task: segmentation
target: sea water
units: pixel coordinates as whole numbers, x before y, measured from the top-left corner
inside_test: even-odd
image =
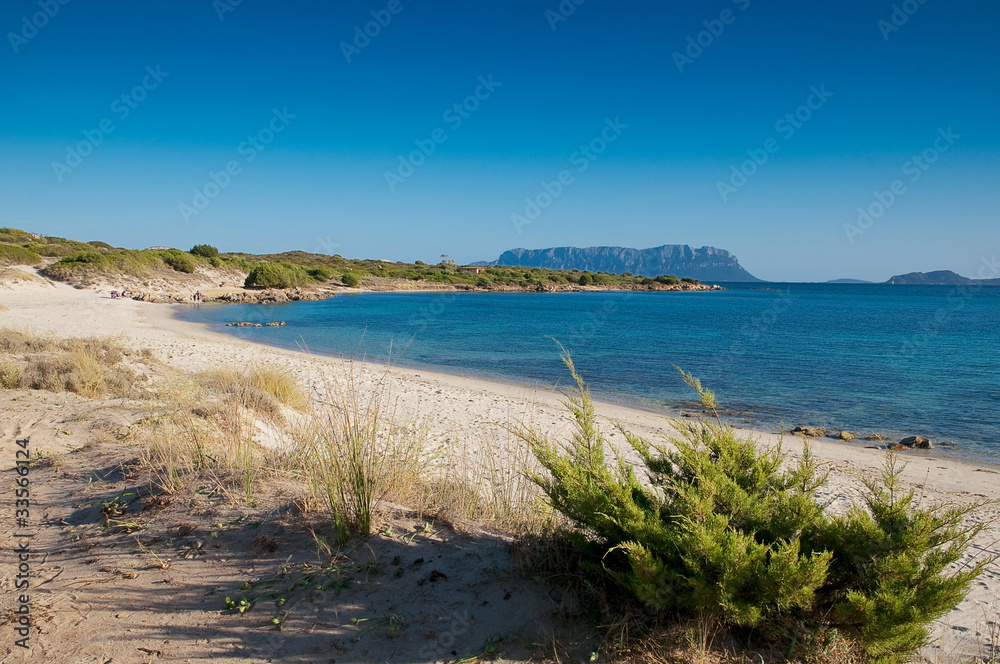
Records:
[[[693,392],[683,384],[675,366],[692,373],[714,392],[729,422],[769,430],[805,425],[845,429],[861,437],[876,432],[892,440],[905,435],[922,435],[945,445],[948,452],[1000,462],[1000,287],[969,287],[753,283],[724,285],[728,290],[709,292],[449,293],[357,293],[322,301],[267,305],[200,305],[180,310],[177,316],[253,341],[321,354],[338,355],[534,385],[570,385],[556,340],[565,347],[596,398],[675,414],[693,407]],[[226,322],[286,321],[284,327],[225,327]]]

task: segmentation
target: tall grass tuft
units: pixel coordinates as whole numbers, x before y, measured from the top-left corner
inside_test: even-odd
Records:
[[[344,544],[354,531],[365,536],[372,532],[373,518],[383,500],[403,501],[415,494],[427,470],[424,430],[418,423],[400,423],[385,371],[371,386],[363,385],[363,367],[356,366],[353,361],[344,361],[341,376],[324,380],[329,408],[314,413],[304,441],[305,462],[315,497],[329,509],[331,524],[339,543]]]

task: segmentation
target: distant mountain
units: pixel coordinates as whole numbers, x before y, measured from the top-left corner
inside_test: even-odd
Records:
[[[972,285],[978,282],[948,270],[943,270],[924,273],[922,272],[916,272],[894,276],[887,281],[886,284],[905,285]]]
[[[633,274],[651,277],[670,274],[697,279],[701,281],[724,281],[753,282],[760,281],[741,266],[735,256],[725,250],[709,247],[694,249],[687,245],[664,245],[646,249],[615,247],[561,247],[532,250],[520,248],[504,252],[492,265],[530,267],[566,270],[577,269],[583,271],[617,273],[629,272]]]
[[[830,284],[869,284],[874,282],[862,280],[847,278],[843,278],[841,279],[837,279],[824,282]]]

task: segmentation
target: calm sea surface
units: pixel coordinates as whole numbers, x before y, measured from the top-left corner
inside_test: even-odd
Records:
[[[346,295],[325,301],[270,305],[200,305],[180,310],[178,316],[246,339],[288,348],[308,347],[311,352],[386,361],[390,352],[399,364],[530,384],[566,385],[568,376],[553,337],[566,346],[596,398],[672,412],[691,405],[691,393],[672,366],[692,372],[716,393],[731,422],[777,430],[780,426],[813,425],[893,436],[924,435],[938,442],[951,442],[948,452],[1000,463],[1000,287],[973,287],[795,284],[725,284],[727,291],[696,293],[567,293],[563,294],[423,293],[381,293]],[[263,322],[285,320],[284,328],[225,328],[227,321]]]

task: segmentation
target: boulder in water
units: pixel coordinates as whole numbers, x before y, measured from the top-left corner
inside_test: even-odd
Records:
[[[816,427],[808,427],[796,426],[791,432],[792,434],[796,434],[808,437],[825,437],[827,433],[827,429]]]
[[[929,449],[933,449],[933,445],[929,439],[921,436],[910,436],[900,440],[896,445],[906,448]]]

